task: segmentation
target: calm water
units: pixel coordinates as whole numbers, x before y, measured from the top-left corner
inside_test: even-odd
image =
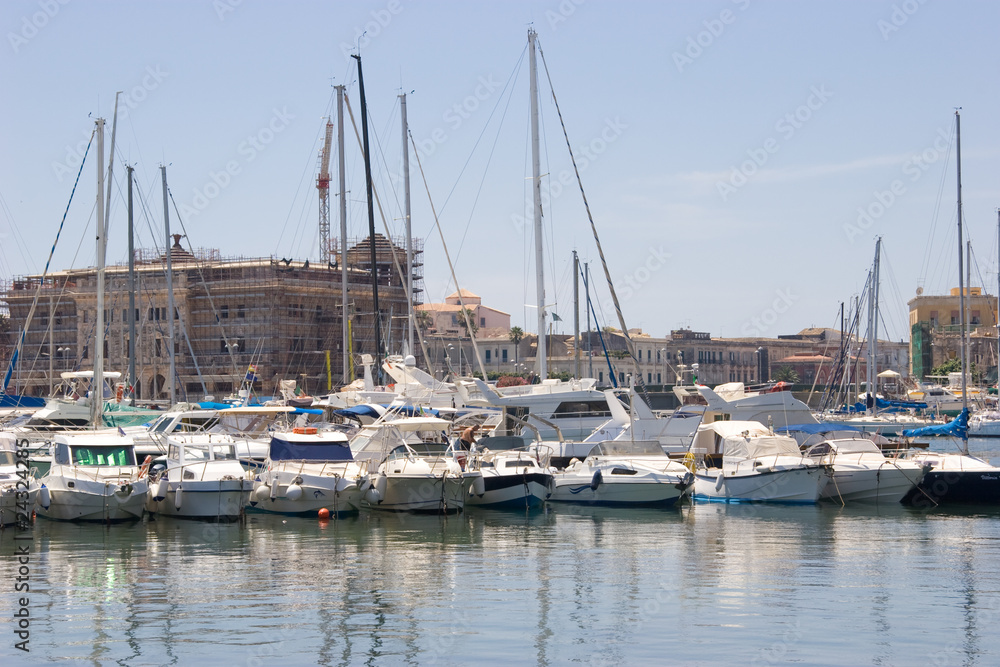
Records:
[[[38,521],[31,534],[30,653],[16,651],[12,615],[17,612],[15,530],[0,532],[0,665],[65,661],[81,665],[459,664],[910,665],[995,665],[1000,650],[1000,510],[923,512],[893,506],[873,508],[696,505],[671,510],[615,510],[556,506],[528,515],[473,510],[453,517],[369,514],[324,524],[311,519],[250,515],[245,525],[216,525],[165,519],[107,527]]]

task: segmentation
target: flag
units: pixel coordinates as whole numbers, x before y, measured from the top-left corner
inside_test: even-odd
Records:
[[[552,316],[552,318],[554,322],[557,322],[562,321],[562,318],[555,313],[553,311]]]
[[[126,435],[126,433],[121,426],[118,426],[117,428],[120,436],[125,437]]]

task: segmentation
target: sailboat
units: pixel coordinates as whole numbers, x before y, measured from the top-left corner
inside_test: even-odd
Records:
[[[944,504],[1000,504],[1000,468],[978,457],[970,456],[968,446],[968,424],[969,416],[967,384],[968,370],[966,362],[967,336],[964,277],[962,267],[963,254],[960,122],[960,112],[956,109],[957,208],[959,256],[959,288],[960,300],[962,383],[963,409],[959,416],[949,424],[903,431],[903,436],[946,435],[961,438],[962,453],[919,452],[911,457],[916,462],[931,465],[931,470],[926,473],[921,483],[903,498],[902,503],[919,507],[926,507]]]

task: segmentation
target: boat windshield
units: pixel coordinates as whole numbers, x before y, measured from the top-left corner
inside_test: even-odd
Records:
[[[0,450],[0,466],[8,466],[15,465],[15,454],[13,451],[5,450]]]
[[[96,447],[80,446],[71,446],[72,463],[76,465],[89,466],[136,466],[134,451],[131,446],[100,446]]]

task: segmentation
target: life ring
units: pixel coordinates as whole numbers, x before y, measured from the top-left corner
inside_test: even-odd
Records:
[[[144,460],[138,472],[137,478],[141,479],[145,477],[152,462],[153,458],[151,455],[147,455]]]

